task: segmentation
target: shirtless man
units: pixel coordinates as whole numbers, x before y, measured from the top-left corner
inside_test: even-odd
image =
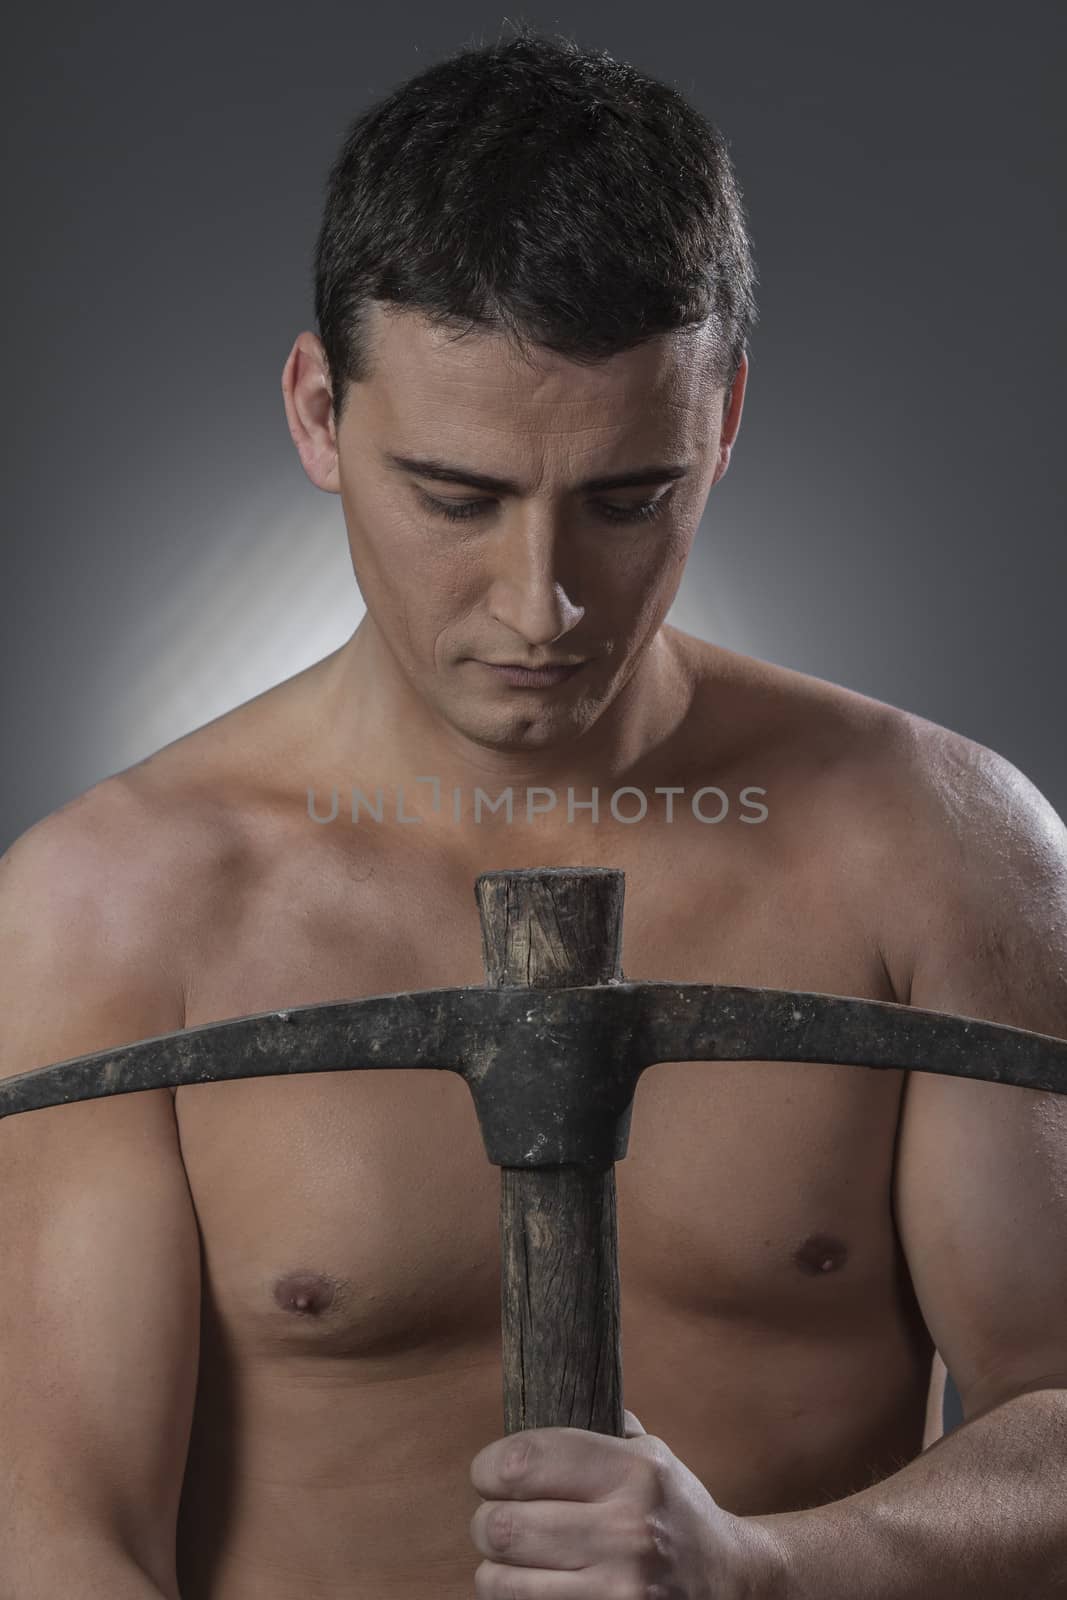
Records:
[[[726,471],[742,415],[747,358],[726,393],[706,382],[709,326],[662,334],[591,366],[480,329],[455,342],[416,309],[374,304],[369,325],[376,359],[335,423],[323,344],[302,332],[282,374],[287,423],[311,483],[340,497],[367,615],[343,647],[300,674],[90,790],[23,834],[0,861],[0,1067],[5,1075],[131,1040],[255,1012],[370,994],[484,981],[472,880],[484,869],[581,863],[625,869],[625,968],[628,977],[789,987],[905,1002],[1067,1035],[1064,826],[1026,778],[985,747],[861,694],[718,647],[664,624],[710,490]],[[598,1596],[608,1590],[510,1586],[520,1557],[491,1553],[471,1461],[502,1433],[497,1171],[487,1162],[467,1086],[452,1074],[375,1071],[215,1083],[58,1107],[0,1123],[0,1412],[4,1419],[0,1592],[6,1600],[250,1600]],[[1067,1376],[1064,1105],[1057,1098],[939,1076],[772,1063],[667,1063],[644,1072],[635,1101],[628,1157],[617,1168],[625,1403],[729,1515],[770,1531],[787,1561],[791,1596],[1040,1594],[1064,1541],[1039,1482],[1017,1482],[1030,1457],[1061,1477]],[[937,1447],[944,1369],[951,1368],[969,1422]],[[550,686],[519,687],[496,670],[504,663],[577,665]],[[474,804],[512,789],[514,817]],[[639,472],[641,482],[590,489],[587,481]]]

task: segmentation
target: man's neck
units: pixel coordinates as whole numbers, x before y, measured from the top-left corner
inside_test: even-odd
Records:
[[[568,793],[580,804],[596,787],[604,798],[644,768],[685,719],[692,695],[692,680],[677,642],[659,631],[620,690],[592,726],[557,745],[503,748],[475,740],[448,722],[418,694],[367,617],[345,645],[324,662],[322,675],[315,673],[305,749],[309,778],[325,795],[331,787],[340,788],[347,806],[352,788],[360,790],[371,804],[379,802],[393,818],[399,805],[405,815],[455,828],[457,808],[467,817],[478,802],[477,791],[493,800],[510,788],[514,806],[525,816],[528,804],[550,808],[561,824],[567,823]],[[482,809],[480,834],[482,838],[503,820],[501,815]]]

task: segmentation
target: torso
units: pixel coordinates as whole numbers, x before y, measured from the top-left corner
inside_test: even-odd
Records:
[[[470,1459],[502,1431],[497,1170],[487,1160],[466,1083],[452,1073],[373,1071],[191,1085],[174,1093],[181,1147],[202,1237],[203,1303],[199,1385],[177,1540],[182,1600],[284,1600],[296,1590],[421,1600],[468,1600],[478,1559],[467,1528],[480,1499],[468,1481]],[[878,875],[890,862],[892,820],[878,763],[884,730],[900,712],[818,681],[701,645],[699,659],[731,676],[698,692],[688,726],[648,784],[720,785],[731,801],[721,824],[696,823],[680,799],[675,822],[496,832],[491,847],[369,822],[313,823],[299,774],[286,792],[247,781],[266,728],[284,726],[286,699],[266,697],[162,752],[125,779],[173,801],[176,774],[196,772],[188,804],[210,808],[210,850],[188,873],[197,934],[188,959],[186,1026],[331,999],[484,981],[473,878],[486,868],[584,863],[626,870],[623,967],[626,978],[763,985],[901,1001],[880,946]],[[892,1215],[893,1158],[904,1074],[832,1065],[667,1063],[645,1070],[635,1098],[628,1155],[617,1167],[624,1401],[732,1513],[764,1514],[834,1501],[892,1472],[922,1449],[933,1348],[916,1303]],[[766,788],[767,821],[744,825],[739,794],[746,784]],[[723,763],[702,757],[702,727],[716,729]]]

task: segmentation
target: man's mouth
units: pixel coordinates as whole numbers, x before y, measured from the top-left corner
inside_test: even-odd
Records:
[[[587,662],[581,661],[576,663],[552,665],[540,668],[532,668],[512,663],[497,663],[478,661],[478,664],[493,672],[502,681],[519,688],[546,688],[566,681],[577,673]]]

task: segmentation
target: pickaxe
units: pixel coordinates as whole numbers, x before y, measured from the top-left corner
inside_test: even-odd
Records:
[[[687,1060],[780,1060],[934,1072],[1067,1095],[1067,1040],[952,1014],[829,994],[710,984],[624,981],[620,965],[625,874],[614,868],[573,868],[483,872],[474,883],[481,924],[485,985],[404,992],[256,1014],[182,1030],[22,1073],[0,1082],[0,1117],[61,1104],[167,1086],[334,1070],[431,1068],[458,1072],[471,1089],[489,1161],[501,1167],[502,1328],[505,1432],[564,1425],[624,1436],[614,1163],[626,1156],[633,1099],[641,1071],[655,1063]]]

